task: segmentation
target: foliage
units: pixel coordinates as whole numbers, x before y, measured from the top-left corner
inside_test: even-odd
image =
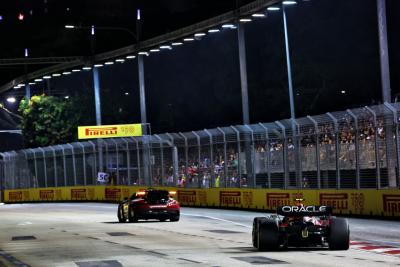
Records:
[[[42,95],[38,96],[32,96],[30,100],[25,99],[20,102],[19,111],[22,115],[21,127],[26,147],[40,147],[70,142],[76,140],[78,122],[80,115],[80,113],[73,101],[59,98],[51,96]]]

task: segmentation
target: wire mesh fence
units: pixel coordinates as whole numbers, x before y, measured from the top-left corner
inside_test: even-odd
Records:
[[[112,139],[103,139],[39,148],[11,151],[0,154],[0,185],[4,189],[85,185],[93,185],[105,183],[117,185],[174,186],[189,188],[235,187],[268,188],[394,188],[399,187],[399,126],[400,104],[396,103],[390,104],[381,105],[336,112],[290,120],[226,127],[181,133],[169,133],[139,137]],[[98,179],[102,175],[108,176],[106,180]]]

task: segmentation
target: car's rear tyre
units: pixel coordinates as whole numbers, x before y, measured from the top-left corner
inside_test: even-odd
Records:
[[[180,217],[180,213],[178,212],[177,214],[170,217],[170,221],[172,222],[176,222],[179,221]]]
[[[118,208],[117,214],[118,220],[120,223],[124,223],[126,222],[126,218],[123,210],[123,205],[120,204],[118,207]]]
[[[130,206],[129,205],[128,212],[128,221],[131,222],[137,222],[138,220],[138,218],[136,214],[134,209]]]
[[[332,250],[347,250],[349,249],[350,239],[350,234],[349,225],[347,219],[341,218],[333,218],[330,226],[329,241],[329,248]]]
[[[166,218],[160,218],[159,221],[164,222],[166,221]]]
[[[253,247],[258,248],[258,239],[259,225],[261,221],[266,220],[266,218],[264,217],[257,217],[253,219],[252,237],[252,241]]]
[[[279,229],[278,222],[274,219],[267,218],[264,220],[260,220],[259,222],[258,231],[257,246],[258,250],[263,251],[269,251],[278,250],[279,248]]]

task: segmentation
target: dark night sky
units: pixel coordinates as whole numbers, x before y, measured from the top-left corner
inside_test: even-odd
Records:
[[[296,112],[297,117],[377,103],[381,100],[376,0],[314,0],[300,3],[297,7],[288,9],[288,23],[293,70]],[[144,40],[200,21],[233,9],[237,1],[172,0],[158,1],[87,0],[83,1],[42,1],[2,1],[0,12],[4,18],[0,25],[0,34],[10,37],[1,43],[0,53],[2,58],[22,57],[25,45],[30,48],[32,57],[83,55],[88,55],[90,50],[88,33],[66,31],[62,26],[69,23],[88,25],[128,27],[134,31],[136,7],[141,7],[143,11],[143,28]],[[195,130],[242,123],[237,35],[235,30],[226,30],[173,50],[146,57],[145,65],[148,117],[154,132],[171,132]],[[252,123],[273,121],[290,117],[282,19],[281,13],[270,13],[267,17],[245,25],[250,112]],[[136,60],[101,69],[103,124],[140,122]],[[94,112],[90,73],[81,73],[52,80],[49,94],[74,95],[86,104],[88,114],[82,123],[94,123]],[[395,48],[399,47],[400,3],[396,0],[387,0],[388,14],[389,42],[393,98],[399,93],[399,73],[400,53]],[[132,43],[131,37],[117,32],[98,32],[96,51],[102,52],[118,48]],[[1,68],[0,81],[6,82],[21,74],[21,68],[9,69]],[[17,10],[24,10],[28,17],[21,23],[16,19]],[[34,15],[28,15],[32,9]]]

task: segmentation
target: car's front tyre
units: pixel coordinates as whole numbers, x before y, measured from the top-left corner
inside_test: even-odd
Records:
[[[124,223],[126,222],[126,218],[124,213],[123,206],[124,205],[120,204],[119,203],[118,210],[117,214],[118,220],[120,223]]]
[[[128,221],[131,222],[137,222],[138,220],[138,218],[135,211],[133,207],[129,206],[128,211]]]
[[[172,222],[176,222],[179,221],[180,217],[180,213],[178,212],[177,214],[170,217],[170,221]]]

